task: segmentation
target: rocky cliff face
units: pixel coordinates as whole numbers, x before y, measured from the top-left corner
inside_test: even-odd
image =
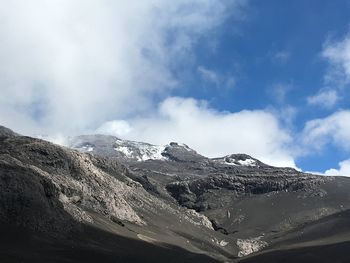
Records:
[[[234,154],[223,157],[210,159],[199,154],[186,145],[173,142],[163,146],[122,140],[111,136],[98,135],[80,136],[70,139],[70,148],[63,147],[41,140],[19,135],[6,128],[0,127],[0,221],[9,233],[25,232],[37,247],[43,247],[44,252],[38,254],[33,247],[17,254],[15,245],[9,247],[9,251],[0,256],[11,261],[39,262],[41,258],[37,255],[46,255],[46,261],[52,261],[51,254],[58,258],[58,262],[75,258],[77,262],[114,261],[119,258],[126,262],[196,262],[235,261],[252,253],[295,246],[299,241],[317,242],[317,238],[303,233],[300,229],[307,224],[314,224],[307,229],[318,229],[320,220],[346,211],[350,205],[350,181],[346,178],[326,177],[302,173],[291,168],[278,168],[267,165],[246,154]],[[81,252],[94,253],[92,257],[85,257]],[[17,240],[14,244],[27,245],[23,240]],[[53,255],[51,245],[59,248]],[[5,240],[0,238],[0,242],[8,245]],[[182,254],[182,258],[173,257]]]

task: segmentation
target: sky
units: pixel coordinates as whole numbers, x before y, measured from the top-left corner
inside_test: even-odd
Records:
[[[1,0],[0,17],[0,124],[26,135],[45,135],[56,143],[63,142],[67,136],[92,133],[112,134],[121,138],[160,144],[176,141],[185,143],[202,154],[211,157],[223,156],[232,153],[247,153],[269,164],[280,166],[289,166],[328,175],[350,175],[350,2],[345,0],[304,1],[254,0],[142,0],[116,1],[106,0],[17,0],[9,1]]]

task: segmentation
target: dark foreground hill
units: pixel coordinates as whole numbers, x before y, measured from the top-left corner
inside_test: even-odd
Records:
[[[267,165],[245,154],[238,154],[212,159],[204,157],[185,145],[176,143],[160,146],[121,140],[112,136],[95,135],[72,138],[69,146],[78,150],[59,146],[42,140],[18,135],[10,130],[0,126],[0,262],[231,262],[341,262],[350,262],[350,256],[347,252],[350,242],[350,209],[350,179],[343,177],[326,177],[302,173],[290,168],[278,168]]]

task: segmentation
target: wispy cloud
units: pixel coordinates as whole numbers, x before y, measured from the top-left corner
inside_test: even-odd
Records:
[[[339,100],[339,96],[337,91],[335,90],[320,90],[318,93],[312,96],[309,96],[307,99],[308,104],[311,105],[316,106],[314,105],[320,106],[326,108],[332,108]]]
[[[337,41],[328,41],[325,43],[322,55],[329,63],[329,70],[326,75],[325,78],[326,81],[339,86],[341,86],[346,83],[349,83],[350,79],[350,32],[341,39]]]
[[[324,118],[315,119],[307,122],[303,131],[303,135],[302,136],[304,145],[309,150],[322,150],[328,144],[332,144],[347,151],[350,151],[350,110],[343,110],[334,113]]]
[[[289,92],[293,90],[293,85],[289,83],[281,82],[277,82],[279,83],[275,83],[268,88],[267,91],[269,93],[270,97],[278,103],[281,104],[285,104],[286,102],[287,96]]]
[[[198,66],[197,70],[203,80],[208,83],[213,84],[216,88],[223,89],[230,89],[234,87],[236,83],[236,82],[235,78],[231,75],[224,74],[207,68],[203,66]]]
[[[283,50],[279,50],[281,51],[274,52],[270,54],[272,61],[278,63],[283,64],[288,62],[291,56],[291,53],[289,51]]]
[[[212,70],[210,70],[202,66],[198,66],[197,71],[198,69],[198,71],[202,77],[203,78],[208,81],[212,82],[216,84],[219,84],[219,78],[220,80],[219,74]]]
[[[335,41],[327,41],[324,45],[321,55],[328,63],[328,68],[325,74],[324,79],[324,86],[316,94],[309,96],[307,100],[309,105],[318,106],[324,107],[329,109],[335,106],[340,99],[341,101],[342,95],[350,82],[350,34],[346,34],[342,39]]]
[[[278,82],[273,84],[266,89],[266,92],[273,101],[274,106],[269,106],[270,110],[280,121],[285,127],[292,129],[294,125],[295,118],[297,117],[298,112],[298,108],[290,104],[290,100],[288,98],[289,93],[293,91],[294,87],[292,83],[288,82]]]

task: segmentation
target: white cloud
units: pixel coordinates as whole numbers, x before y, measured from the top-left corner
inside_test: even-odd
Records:
[[[329,81],[338,83],[347,82],[350,80],[350,34],[347,34],[344,38],[339,41],[331,42],[327,42],[324,47],[322,54],[322,56],[328,60],[330,64],[329,72],[326,77],[326,80]]]
[[[214,84],[218,84],[220,79],[218,74],[214,71],[206,68],[202,66],[199,66],[197,69],[198,71],[204,79],[216,83]]]
[[[294,87],[290,84],[288,83],[284,83],[280,82],[282,83],[276,83],[271,86],[268,90],[271,94],[273,99],[276,100],[277,103],[281,104],[285,104],[287,95],[293,88]]]
[[[329,175],[336,176],[340,175],[341,176],[350,176],[350,159],[346,160],[345,160],[339,163],[339,169],[330,169],[325,172],[325,175]]]
[[[227,17],[227,2],[212,0],[185,0],[173,1],[157,0],[131,1],[85,0],[38,0],[32,1],[15,0],[3,1],[0,11],[0,88],[1,92],[0,103],[0,123],[25,133],[34,133],[38,132],[51,133],[58,130],[67,133],[75,133],[94,128],[104,121],[140,113],[152,108],[155,95],[165,96],[178,82],[172,74],[171,69],[191,60],[192,49],[199,38],[207,35]],[[234,15],[244,1],[230,1],[230,11]]]
[[[316,95],[308,97],[307,100],[308,104],[311,105],[317,105],[326,108],[330,108],[334,106],[338,101],[339,99],[338,92],[335,90],[320,90]]]
[[[350,78],[350,34],[347,34],[343,39],[336,41],[327,41],[324,45],[323,50],[321,54],[324,59],[328,62],[328,68],[325,74],[324,79],[324,87],[319,90],[318,93],[308,97],[307,100],[309,105],[320,106],[326,108],[332,108],[342,97],[346,84],[349,84]]]
[[[350,110],[342,110],[324,118],[317,119],[309,121],[306,124],[302,136],[304,145],[310,150],[315,149],[320,150],[325,146],[330,143],[346,150],[350,152]]]
[[[123,120],[115,120],[113,121],[109,121],[102,124],[96,131],[97,134],[103,134],[112,135],[125,136],[131,132],[132,130],[132,128],[128,122]]]
[[[205,101],[173,97],[167,99],[160,104],[157,114],[151,118],[130,120],[129,124],[131,128],[129,133],[123,135],[124,138],[149,142],[156,144],[166,144],[172,141],[184,142],[202,154],[211,157],[216,157],[238,152],[247,153],[271,165],[296,167],[293,158],[288,148],[291,142],[291,138],[287,131],[283,130],[280,126],[278,120],[272,113],[262,110],[247,111],[247,110],[234,113],[228,112],[219,112],[209,107]],[[117,133],[116,136],[122,136]]]

